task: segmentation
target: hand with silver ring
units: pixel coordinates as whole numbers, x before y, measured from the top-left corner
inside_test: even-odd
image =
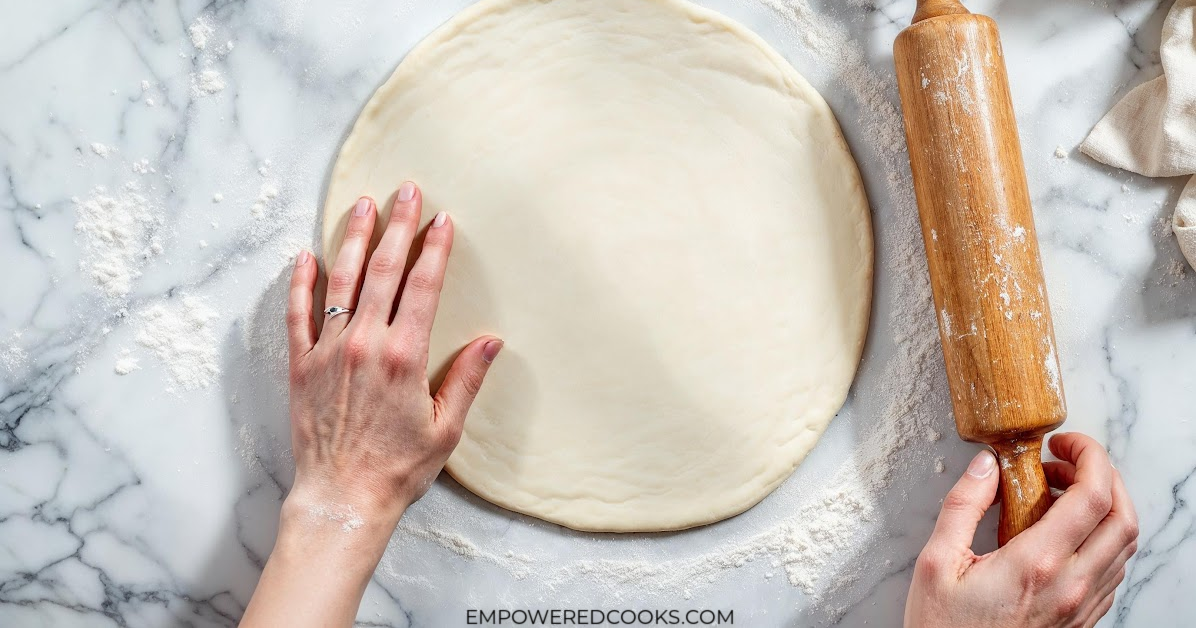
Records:
[[[348,314],[354,311],[351,309],[339,306],[331,306],[326,308],[323,312],[325,316],[325,320],[328,321],[329,319],[342,314]]]
[[[324,326],[318,334],[313,315],[313,294],[319,268],[309,252],[298,254],[292,276],[287,318],[290,360],[290,405],[295,481],[282,507],[278,539],[241,624],[245,626],[351,625],[368,581],[404,510],[428,490],[459,440],[467,412],[503,342],[492,336],[479,337],[462,348],[437,392],[431,391],[427,373],[430,335],[454,235],[453,222],[441,211],[430,222],[418,257],[406,276],[406,262],[417,235],[422,211],[422,193],[409,181],[398,190],[381,240],[373,253],[368,250],[376,226],[377,208],[372,198],[359,198],[350,214],[340,253],[329,268]]]

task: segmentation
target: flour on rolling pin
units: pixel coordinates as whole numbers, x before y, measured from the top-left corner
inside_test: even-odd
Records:
[[[1041,437],[1062,423],[1065,410],[1054,339],[1013,107],[998,32],[992,19],[969,13],[957,0],[919,0],[913,23],[896,37],[894,53],[915,192],[921,220],[958,433],[966,440],[989,444],[996,450],[1002,464],[1001,544],[1033,523],[1049,506],[1049,491],[1040,463]]]

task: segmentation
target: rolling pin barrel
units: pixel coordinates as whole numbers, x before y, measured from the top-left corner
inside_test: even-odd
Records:
[[[894,53],[910,159],[957,428],[963,439],[993,446],[1000,462],[1002,502],[1000,544],[1036,522],[1050,506],[1050,494],[1041,465],[1042,436],[1063,423],[1065,410],[1056,351],[1029,196],[1003,56],[995,23],[985,16],[971,14],[955,0],[921,0],[913,22],[895,40]]]

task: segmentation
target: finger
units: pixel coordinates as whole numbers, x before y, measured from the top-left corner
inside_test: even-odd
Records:
[[[1047,480],[1050,486],[1056,489],[1065,490],[1075,483],[1075,476],[1076,470],[1075,466],[1071,463],[1063,461],[1048,461],[1043,463],[1043,468],[1045,472]]]
[[[1127,574],[1127,564],[1129,559],[1133,556],[1136,551],[1136,546],[1132,545],[1123,550],[1114,562],[1110,565],[1103,575],[1095,580],[1105,585],[1099,591],[1106,592],[1116,589],[1122,582]],[[1095,577],[1087,574],[1081,574],[1077,577],[1084,578]]]
[[[434,398],[437,417],[445,422],[447,429],[461,430],[467,413],[482,385],[487,372],[493,362],[503,347],[503,341],[493,336],[486,336],[477,339],[464,348],[452,363],[442,384]]]
[[[990,450],[982,450],[973,459],[964,474],[947,494],[926,549],[939,548],[935,551],[947,551],[971,554],[971,544],[980,521],[992,503],[997,492],[998,478],[996,459]]]
[[[416,355],[426,355],[448,261],[453,242],[453,226],[446,212],[439,212],[431,222],[425,235],[422,250],[407,277],[393,326],[400,336],[405,347]]]
[[[352,309],[356,307],[359,288],[366,254],[373,231],[376,217],[375,203],[368,197],[360,197],[349,215],[342,246],[328,274],[328,284],[325,306],[338,306]],[[353,313],[333,317],[326,321],[320,337],[335,337],[348,323]]]
[[[317,337],[315,322],[313,316],[313,293],[317,277],[317,268],[312,255],[307,251],[301,251],[297,256],[291,277],[286,318],[289,342],[289,353],[293,361],[308,353],[315,344]]]
[[[1139,532],[1137,515],[1120,474],[1114,468],[1112,488],[1112,506],[1109,513],[1080,547],[1077,552],[1080,560],[1085,566],[1090,567],[1092,573],[1101,574],[1109,570],[1113,564],[1123,565],[1128,556],[1121,557],[1128,548],[1136,549]]]
[[[1100,620],[1112,607],[1115,601],[1115,591],[1108,594],[1095,608],[1083,624],[1086,628],[1090,628],[1096,625]]]
[[[418,226],[422,204],[421,194],[413,182],[404,182],[398,190],[385,231],[368,264],[362,290],[354,320],[374,321],[379,320],[388,323],[403,276],[409,253]]]
[[[1123,562],[1114,569],[1112,573],[1106,575],[1106,577],[1101,581],[1104,585],[1098,590],[1103,593],[1110,593],[1116,590],[1123,581],[1127,573],[1127,569]]]
[[[1136,550],[1135,546],[1131,545],[1125,549],[1109,567],[1103,575],[1097,578],[1094,574],[1076,570],[1068,578],[1084,581],[1090,581],[1098,584],[1094,590],[1094,597],[1099,599],[1113,594],[1123,581],[1127,573],[1126,563]]]
[[[1040,540],[1048,541],[1060,555],[1070,555],[1076,551],[1109,513],[1112,506],[1112,496],[1113,468],[1104,447],[1091,438],[1079,433],[1055,434],[1049,441],[1050,452],[1075,466],[1074,481],[1054,503],[1038,525],[1044,523],[1040,528],[1051,536]]]

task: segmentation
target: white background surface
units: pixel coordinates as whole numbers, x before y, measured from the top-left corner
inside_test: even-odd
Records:
[[[278,356],[246,349],[245,337],[261,344],[282,325],[280,280],[296,247],[312,245],[329,166],[357,111],[412,45],[467,2],[372,2],[126,3],[65,0],[53,3],[6,2],[0,33],[0,257],[6,296],[0,310],[0,401],[0,625],[230,625],[240,616],[273,539],[278,503],[290,474],[285,451],[269,438],[286,432],[285,392],[266,364]],[[1145,179],[1096,165],[1073,149],[1094,123],[1127,89],[1157,74],[1158,33],[1166,3],[1015,0],[971,6],[999,21],[1013,86],[1068,397],[1068,427],[1104,440],[1125,476],[1142,519],[1141,550],[1105,626],[1183,626],[1195,623],[1195,277],[1160,226],[1184,181]],[[580,576],[577,565],[599,558],[673,565],[769,528],[824,485],[879,425],[897,334],[891,314],[897,295],[923,291],[889,262],[904,238],[891,233],[911,205],[888,188],[908,186],[908,173],[881,155],[839,63],[815,53],[770,10],[751,0],[708,3],[754,29],[795,65],[830,102],[863,169],[874,211],[878,253],[875,312],[864,364],[848,405],[801,469],[770,498],[738,519],[682,534],[620,537],[574,533],[495,509],[445,479],[405,517],[412,530],[459,533],[488,556],[512,551],[533,559],[523,578],[489,560],[463,557],[438,544],[401,531],[368,593],[359,619],[377,625],[449,626],[462,624],[465,609],[503,607],[735,608],[740,625],[898,625],[913,558],[928,534],[941,497],[977,448],[955,439],[949,418],[938,419],[946,439],[911,444],[911,466],[878,501],[876,518],[855,530],[856,550],[821,576],[817,602],[761,561],[715,573],[712,581],[667,594],[641,584]],[[86,197],[95,185],[117,186],[138,178],[165,212],[165,254],[147,265],[129,300],[105,302],[80,271],[72,196]],[[134,343],[136,314],[147,305],[183,295],[203,296],[224,315],[215,325],[222,375],[209,388],[172,395],[163,365],[143,351],[139,370],[122,378],[112,372],[116,354]],[[843,30],[885,80],[891,81],[891,41],[910,15],[910,2],[871,8],[813,1],[813,10]],[[201,14],[217,29],[209,46],[236,42],[227,57],[198,56],[184,30]],[[277,185],[283,217],[273,232],[249,211],[265,181]],[[201,99],[190,92],[191,74],[211,61],[229,86]],[[915,411],[945,414],[945,393],[938,385]],[[130,163],[148,157],[156,172],[134,175]],[[89,151],[93,141],[117,148],[106,160]],[[151,81],[154,107],[145,105],[140,81]],[[937,456],[945,456],[946,474],[931,469]],[[1070,151],[1066,160],[1053,157],[1059,144]]]

